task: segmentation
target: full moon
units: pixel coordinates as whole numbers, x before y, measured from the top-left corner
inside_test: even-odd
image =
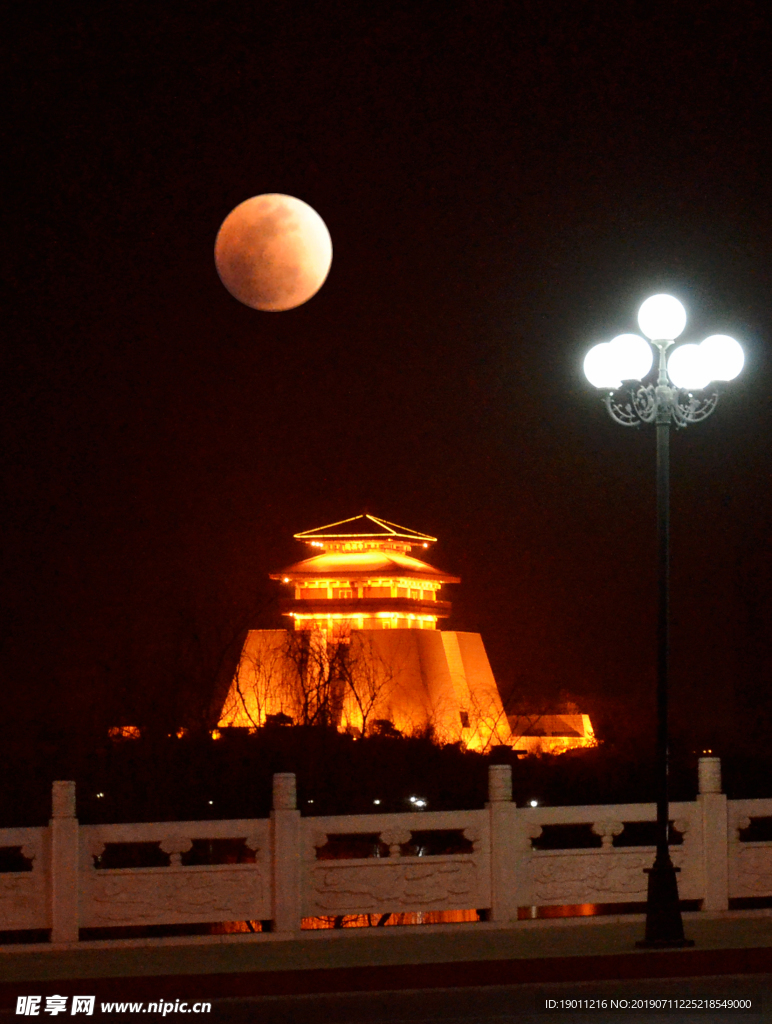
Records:
[[[281,194],[265,194],[250,198],[234,208],[222,223],[215,242],[215,263],[221,281],[233,297],[248,306],[265,311],[285,311],[301,305],[307,301],[320,289],[328,274],[332,259],[332,245],[329,232],[323,220],[312,207],[297,198]]]

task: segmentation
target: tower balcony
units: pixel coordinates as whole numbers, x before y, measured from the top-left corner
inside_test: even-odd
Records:
[[[444,619],[449,617],[453,603],[447,601],[418,600],[401,597],[385,598],[325,598],[315,599],[300,599],[288,598],[280,599],[279,605],[281,613],[285,615],[322,616],[332,615],[373,617],[381,613],[397,614],[401,617],[413,616],[427,616]]]

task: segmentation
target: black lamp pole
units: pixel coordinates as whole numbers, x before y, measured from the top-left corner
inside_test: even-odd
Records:
[[[657,740],[656,749],[657,805],[656,855],[653,866],[647,870],[648,877],[647,909],[645,938],[636,944],[640,947],[673,947],[693,945],[693,941],[685,938],[680,908],[676,872],[669,851],[669,744],[668,733],[669,647],[669,575],[670,491],[669,453],[672,395],[665,367],[666,344],[659,344],[659,370],[656,394],[658,399],[656,418],[656,479],[658,592],[657,639]]]
[[[646,870],[648,877],[647,910],[645,937],[635,945],[644,948],[684,947],[693,945],[693,940],[685,939],[678,895],[677,872],[669,853],[668,732],[669,610],[669,448],[671,422],[680,428],[703,420],[714,411],[718,398],[717,391],[705,391],[696,395],[674,387],[668,378],[665,355],[673,341],[653,341],[659,353],[657,385],[644,386],[638,382],[629,382],[618,389],[606,393],[605,404],[614,421],[624,426],[639,426],[647,422],[656,424],[657,462],[658,614],[657,621],[657,744],[656,751],[657,805],[656,854],[653,866]]]

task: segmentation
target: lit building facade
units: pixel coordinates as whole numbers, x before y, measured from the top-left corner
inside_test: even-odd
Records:
[[[270,576],[290,591],[281,600],[281,612],[291,620],[291,630],[250,630],[222,708],[218,728],[259,728],[267,723],[326,724],[360,735],[374,731],[394,731],[407,735],[429,731],[440,743],[459,742],[469,749],[484,750],[503,743],[528,752],[541,752],[560,746],[557,736],[519,736],[511,730],[480,634],[440,629],[452,609],[442,587],[461,581],[412,554],[415,549],[423,555],[436,538],[367,514],[294,535],[311,549],[308,557]],[[587,735],[569,746],[595,744]]]
[[[412,549],[426,550],[437,539],[369,515],[361,516],[295,535],[296,539],[309,545],[316,553],[270,577],[292,586],[295,595],[282,601],[282,612],[292,618],[295,629],[320,631],[334,638],[347,635],[353,630],[408,629],[436,629],[438,620],[449,617],[451,604],[439,596],[442,585],[460,583],[459,578],[443,572],[411,555]]]

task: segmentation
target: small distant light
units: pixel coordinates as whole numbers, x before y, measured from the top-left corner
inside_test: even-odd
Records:
[[[96,796],[96,798],[103,798],[105,794],[102,792],[100,792],[95,794]]]
[[[424,549],[428,548],[428,543],[423,543],[423,547]]]
[[[208,803],[209,805],[213,805],[213,801],[211,800],[209,800]]]
[[[532,800],[530,801],[530,805],[533,809],[534,808],[538,806],[538,801],[536,800]]]
[[[376,805],[380,805],[381,802],[380,799],[376,799],[372,802]]]
[[[288,577],[284,577],[283,582],[287,583],[291,581],[290,580]]]
[[[423,808],[427,806],[427,801],[423,799],[416,799],[414,802],[416,807]]]
[[[412,796],[408,798],[411,803],[416,803],[417,799],[416,797]]]
[[[307,803],[312,804],[314,803],[314,801],[313,799],[309,799],[308,801],[307,799]]]

